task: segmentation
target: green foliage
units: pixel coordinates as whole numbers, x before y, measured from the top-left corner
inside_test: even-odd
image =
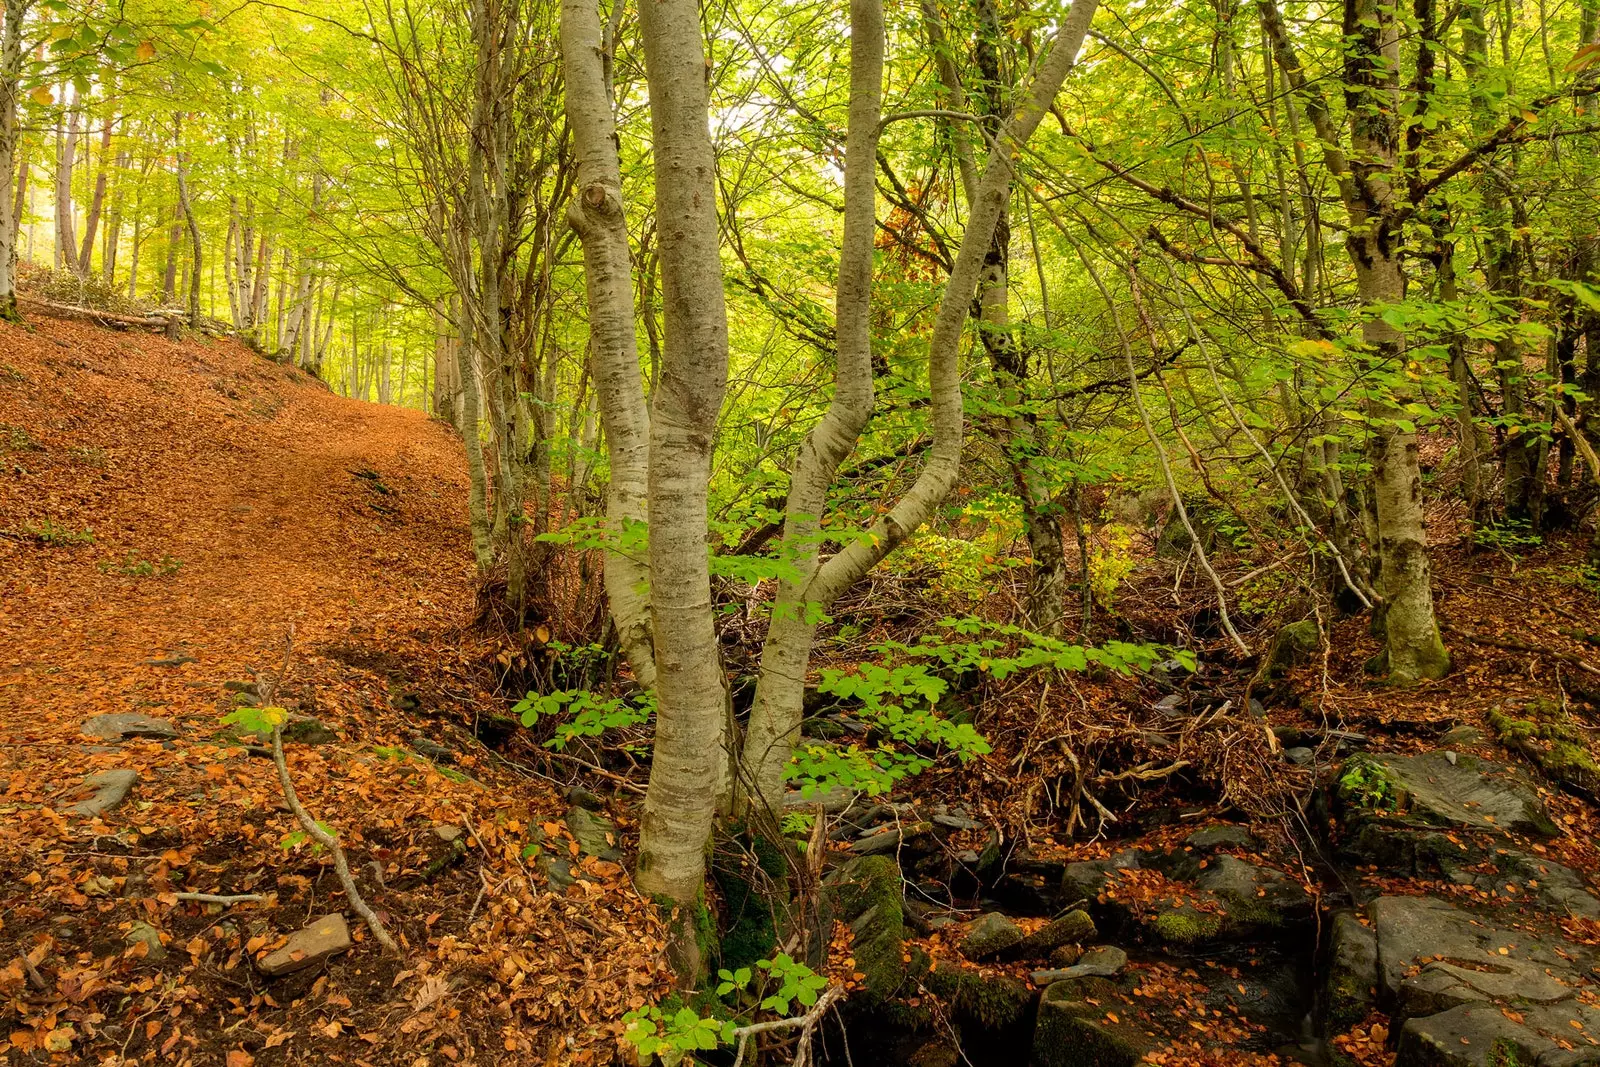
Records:
[[[655,698],[653,693],[642,694],[635,698],[636,704],[620,697],[604,699],[587,690],[560,690],[547,694],[530,692],[513,706],[512,711],[526,727],[535,726],[541,719],[563,715],[567,719],[556,726],[554,736],[545,742],[546,746],[558,751],[564,750],[567,744],[579,737],[598,737],[610,730],[627,728],[648,722],[654,716]]]
[[[36,523],[25,524],[23,531],[41,544],[52,547],[64,547],[93,543],[94,535],[92,528],[76,530],[46,518]]]
[[[1510,559],[1517,560],[1527,551],[1542,546],[1543,538],[1533,531],[1530,522],[1524,519],[1502,519],[1496,522],[1475,527],[1471,535],[1472,543],[1478,547],[1498,552]]]
[[[682,1007],[668,1015],[655,1006],[647,1005],[627,1012],[622,1018],[626,1028],[624,1036],[635,1048],[642,1059],[660,1055],[664,1063],[674,1063],[686,1054],[697,1051],[710,1050],[733,1041],[737,1025],[733,1020],[724,1021],[702,1016],[691,1007]]]
[[[269,737],[276,731],[281,729],[288,721],[288,712],[283,707],[271,706],[261,707],[253,705],[243,705],[223,717],[222,722],[238,726],[244,732]]]
[[[113,573],[121,576],[137,578],[152,577],[169,577],[177,573],[184,562],[169,555],[162,556],[160,560],[155,562],[139,558],[135,552],[129,550],[121,562],[113,561],[103,561],[97,564],[98,569],[105,573]]]
[[[1341,799],[1374,811],[1393,810],[1399,806],[1401,800],[1399,790],[1393,779],[1381,765],[1363,756],[1356,756],[1349,759],[1337,782],[1337,789]]]

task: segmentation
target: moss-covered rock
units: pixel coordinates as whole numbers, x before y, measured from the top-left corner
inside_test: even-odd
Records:
[[[970,960],[980,960],[995,956],[1017,945],[1024,940],[1024,934],[1009,918],[999,912],[988,912],[971,922],[960,944],[961,954]]]
[[[1083,910],[1074,910],[1046,925],[1023,939],[1006,953],[1008,957],[1027,958],[1048,958],[1056,949],[1066,945],[1079,945],[1093,940],[1098,932],[1092,918]]]
[[[1177,908],[1165,909],[1157,913],[1146,926],[1160,941],[1177,946],[1190,946],[1216,938],[1222,930],[1223,917],[1213,912],[1200,910],[1188,904]]]
[[[1497,708],[1489,713],[1488,721],[1501,743],[1520,752],[1536,765],[1550,779],[1575,791],[1590,796],[1600,795],[1600,764],[1589,749],[1586,738],[1560,705],[1551,700],[1534,700],[1525,705],[1521,717],[1515,717]]]
[[[1109,990],[1113,984],[1103,979],[1087,979],[1055,983],[1045,989],[1041,997],[1034,1036],[1033,1063],[1041,1067],[1134,1067],[1156,1044],[1143,1031],[1125,1022],[1112,1023],[1101,1007],[1089,1003],[1088,999],[1098,999],[1093,983],[1100,982]]]
[[[1308,619],[1284,626],[1277,632],[1267,654],[1266,666],[1268,677],[1280,676],[1295,667],[1311,662],[1321,650],[1322,642],[1320,630],[1315,620]]]
[[[905,972],[902,950],[905,934],[901,870],[891,857],[878,855],[853,859],[831,874],[825,882],[829,908],[837,918],[851,924],[855,970],[864,975],[860,997],[867,1004],[880,1004],[892,999],[903,983]]]
[[[787,868],[781,845],[758,834],[734,838],[714,851],[711,872],[722,901],[721,918],[722,929],[718,952],[721,967],[732,969],[748,966],[771,955],[776,945],[780,917],[787,906],[785,889]]]
[[[988,1030],[1000,1030],[1019,1024],[1024,1018],[1034,996],[1022,982],[1005,975],[989,975],[949,962],[941,962],[931,970],[923,980],[923,986],[947,1003],[963,1027],[976,1027]]]
[[[1327,1034],[1344,1033],[1365,1018],[1375,1001],[1378,981],[1378,958],[1376,934],[1349,912],[1339,912],[1332,917],[1324,998]]]

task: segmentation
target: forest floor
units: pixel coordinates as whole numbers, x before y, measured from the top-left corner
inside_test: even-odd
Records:
[[[558,819],[567,806],[557,786],[496,760],[456,727],[489,699],[476,672],[460,440],[419,412],[338,398],[313,379],[227,340],[168,340],[38,317],[29,330],[0,324],[0,997],[0,1062],[424,1064],[506,1056],[528,1063],[610,1062],[621,1014],[665,980],[656,922],[619,865],[585,859],[571,888],[555,893],[523,863],[531,835],[578,854]],[[278,701],[307,721],[286,754],[300,798],[350,848],[358,882],[405,951],[390,959],[356,921],[353,951],[271,980],[251,963],[284,946],[285,936],[346,905],[328,857],[298,836],[268,753],[221,720],[255,693],[258,672],[278,672],[292,628],[290,674]],[[85,778],[122,769],[138,775],[129,800],[97,817],[71,810],[97,790]],[[86,736],[85,721],[107,713],[158,719],[127,738]],[[223,905],[176,900],[176,893],[262,894],[264,901]]]
[[[636,798],[576,793],[515,757],[537,745],[484,747],[482,719],[506,704],[492,671],[507,643],[477,627],[459,439],[418,412],[352,401],[231,341],[166,339],[38,318],[32,329],[0,329],[0,1063],[433,1065],[484,1060],[546,1065],[618,1062],[622,1014],[669,989],[658,918],[629,882],[625,857],[595,827],[633,835]],[[1327,649],[1274,678],[1228,653],[1188,561],[1145,557],[1119,593],[1116,635],[1197,650],[1196,674],[1062,674],[1057,684],[981,682],[961,697],[995,752],[830,814],[828,866],[843,871],[890,839],[907,888],[888,941],[903,1008],[948,1000],[966,1041],[919,1033],[854,1061],[931,1064],[1037,1062],[1049,1012],[1033,962],[973,955],[965,935],[998,908],[1028,932],[1082,903],[1125,963],[1061,1018],[1066,1062],[1195,1065],[1477,1063],[1420,1049],[1441,1032],[1457,1058],[1489,1047],[1600,1049],[1600,1000],[1581,967],[1538,1012],[1478,990],[1492,1017],[1455,1018],[1447,991],[1425,990],[1432,1016],[1394,1014],[1452,937],[1455,982],[1498,971],[1492,952],[1547,974],[1554,958],[1600,971],[1600,771],[1593,728],[1600,719],[1600,583],[1576,541],[1472,540],[1450,512],[1431,515],[1438,603],[1456,663],[1448,679],[1396,693],[1361,669],[1378,647],[1361,618],[1326,620]],[[405,951],[389,958],[356,920],[348,949],[325,958],[288,937],[348,908],[328,856],[303,839],[261,740],[223,721],[279,671],[289,647],[288,679],[275,699],[293,714],[286,756],[300,798],[348,847],[359,886]],[[835,614],[858,636],[825,647],[844,666],[882,639],[914,640],[952,610],[902,572],[884,572]],[[837,926],[828,971],[870,1003],[865,952],[876,917]],[[1338,1005],[1317,987],[1362,952],[1363,936],[1408,967],[1355,979]],[[1283,570],[1219,551],[1225,579],[1265,603]],[[611,770],[588,783],[602,793],[640,770],[625,744],[583,750]],[[1405,797],[1406,774],[1466,791],[1431,808]],[[75,811],[119,770],[132,792],[99,815]],[[1539,816],[1513,836],[1478,817],[1486,801]],[[1185,946],[1159,937],[1169,910],[1214,931]],[[1251,898],[1240,921],[1223,875],[1274,902],[1271,924]],[[1258,649],[1283,621],[1269,613],[1239,619]],[[1123,1059],[1072,1060],[1076,1039],[1106,1041]],[[192,893],[262,897],[229,905],[180,898]],[[1506,933],[1499,948],[1473,943],[1464,928]],[[1301,1021],[1340,1017],[1304,1041]],[[976,608],[1004,615],[1003,591]],[[1549,957],[1518,958],[1526,939]]]

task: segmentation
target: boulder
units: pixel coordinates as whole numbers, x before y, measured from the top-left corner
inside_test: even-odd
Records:
[[[959,946],[962,955],[971,960],[980,960],[995,956],[1020,944],[1024,939],[1024,934],[1009,918],[999,912],[990,912],[981,916],[970,924]]]
[[[1395,1067],[1574,1067],[1581,1064],[1600,1064],[1600,1050],[1591,1034],[1600,1034],[1600,1010],[1578,1001],[1565,1001],[1559,1007],[1523,1006],[1511,1014],[1494,1004],[1464,1004],[1428,1017],[1408,1019],[1400,1032]]]
[[[1268,677],[1280,676],[1290,669],[1311,662],[1322,649],[1322,638],[1317,622],[1312,618],[1284,626],[1277,632],[1267,654],[1266,666]]]
[[[83,787],[96,790],[94,796],[73,805],[70,810],[77,814],[88,816],[99,816],[121,804],[138,781],[138,773],[130,769],[117,769],[97,772],[86,777],[82,783]]]
[[[1357,829],[1378,820],[1391,829],[1436,828],[1479,832],[1518,833],[1552,837],[1558,832],[1536,790],[1523,774],[1505,765],[1467,755],[1450,760],[1442,750],[1412,756],[1359,754],[1346,761],[1334,788],[1345,810],[1347,822]]]
[[[259,969],[268,976],[280,976],[306,968],[349,949],[352,945],[347,924],[342,914],[334,913],[325,916],[290,935],[286,944],[262,958],[258,963]]]
[[[1209,867],[1196,878],[1195,885],[1221,902],[1226,913],[1229,934],[1257,934],[1311,919],[1313,902],[1305,888],[1279,871],[1255,865],[1228,854],[1220,854],[1212,859]]]
[[[964,1030],[974,1028],[990,1031],[1003,1030],[1023,1022],[1034,996],[1026,985],[1014,978],[1000,974],[984,973],[948,962],[940,962],[923,979],[924,986],[947,1004]]]
[[[855,970],[863,975],[861,997],[869,1005],[883,1005],[893,1000],[905,977],[905,964],[901,954],[905,938],[903,893],[901,871],[891,857],[870,856],[853,859],[828,874],[824,881],[825,904],[833,917],[852,925]]]
[[[1210,852],[1226,848],[1253,849],[1259,847],[1259,843],[1252,833],[1245,827],[1232,824],[1216,824],[1195,830],[1185,838],[1185,844],[1198,851]]]
[[[108,713],[93,716],[84,721],[80,728],[81,734],[106,740],[125,740],[137,738],[172,740],[180,736],[176,728],[170,721],[138,713]]]
[[[1110,987],[1109,980],[1093,978],[1058,982],[1047,987],[1041,995],[1034,1037],[1032,1063],[1040,1067],[1135,1067],[1158,1043],[1138,1027],[1118,1016],[1115,1023],[1103,1007],[1090,1001],[1099,999],[1094,983],[1101,982]]]
[[[142,944],[145,948],[144,959],[154,962],[162,960],[166,955],[166,949],[162,942],[160,932],[148,923],[137,919],[124,936],[124,942],[131,947]]]

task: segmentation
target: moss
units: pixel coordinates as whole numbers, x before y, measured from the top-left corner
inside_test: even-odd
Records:
[[[1062,982],[1048,987],[1042,995],[1034,1038],[1032,1061],[1042,1067],[1134,1067],[1155,1044],[1141,1032],[1128,1024],[1114,1025],[1104,1021],[1104,1008],[1075,999],[1075,983]]]
[[[1158,937],[1163,941],[1175,944],[1188,945],[1215,937],[1220,931],[1222,922],[1220,917],[1212,913],[1185,908],[1163,911],[1157,915],[1152,925]]]
[[[853,951],[856,971],[864,975],[863,992],[868,1002],[883,1003],[891,1000],[905,978],[905,964],[902,958],[904,923],[901,872],[894,860],[887,856],[870,856],[854,860],[840,871],[840,875],[830,888],[834,910],[837,914],[851,922],[854,933]]]
[[[941,963],[930,972],[924,980],[926,988],[949,1004],[963,1022],[992,1030],[1003,1029],[1022,1021],[1032,997],[1024,983],[1004,975],[988,976],[952,963]]]
[[[1533,1067],[1534,1061],[1524,1057],[1521,1048],[1513,1042],[1505,1038],[1501,1038],[1496,1040],[1490,1051],[1488,1063],[1493,1067]]]
[[[749,846],[718,849],[713,857],[712,872],[723,906],[723,929],[718,950],[719,966],[730,969],[738,969],[770,956],[777,943],[777,928],[788,903],[783,894],[787,877],[787,866],[781,845],[761,835],[750,835],[742,840]]]
[[[1322,639],[1320,630],[1316,621],[1309,619],[1283,626],[1277,633],[1267,656],[1267,672],[1269,676],[1280,676],[1289,669],[1308,662],[1320,651]]]

